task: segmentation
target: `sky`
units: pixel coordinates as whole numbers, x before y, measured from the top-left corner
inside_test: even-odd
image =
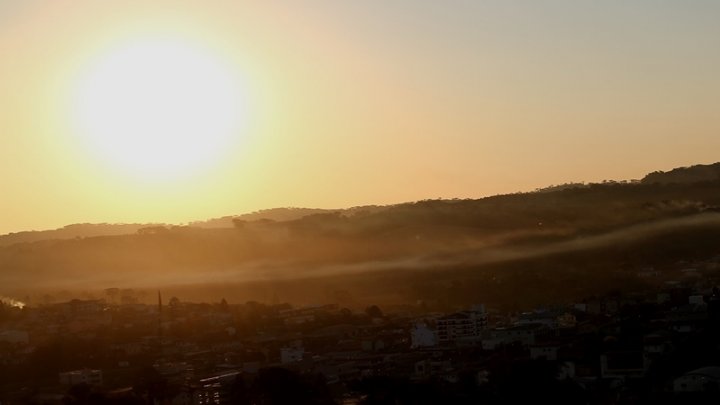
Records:
[[[440,198],[477,198],[570,182],[636,179],[651,171],[719,161],[720,141],[720,2],[647,0],[625,1],[434,1],[412,0],[370,1],[86,1],[0,0],[0,233],[54,228],[73,223],[187,222],[275,207],[339,208]]]

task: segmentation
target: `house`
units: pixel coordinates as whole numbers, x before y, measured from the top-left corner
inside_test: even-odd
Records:
[[[535,344],[535,338],[539,331],[545,328],[543,325],[533,324],[529,324],[525,325],[521,325],[505,328],[497,328],[490,331],[482,338],[482,348],[486,350],[493,350],[500,346],[514,343],[518,343],[524,346],[529,346]]]
[[[573,328],[577,325],[577,318],[572,313],[566,312],[556,317],[557,326],[564,329]]]
[[[530,347],[530,355],[531,359],[536,360],[544,359],[550,361],[556,361],[558,358],[558,351],[560,347],[558,344],[553,343],[544,344],[534,345]]]
[[[586,312],[593,315],[609,314],[613,314],[617,312],[621,306],[621,302],[618,298],[608,297],[604,297],[602,298],[597,298],[589,299],[586,303]]]
[[[708,312],[702,307],[686,304],[670,312],[666,315],[666,319],[669,325],[671,330],[681,333],[691,333],[704,325],[708,319]]]
[[[386,345],[384,340],[380,339],[363,339],[361,342],[361,347],[363,351],[379,351],[385,349]]]
[[[283,364],[298,362],[303,359],[304,351],[303,347],[283,347],[280,352],[281,362]]]
[[[164,377],[170,379],[176,378],[177,379],[184,379],[185,377],[192,376],[193,372],[193,368],[191,364],[187,362],[165,362],[163,363],[158,363],[153,365],[153,368],[158,371],[159,374]]]
[[[514,323],[516,325],[522,325],[541,324],[549,328],[554,329],[558,327],[558,318],[564,314],[555,311],[541,310],[536,311],[521,313],[517,318]]]
[[[188,396],[181,397],[180,400],[185,400],[189,397],[193,399],[192,403],[200,405],[211,404],[227,403],[230,392],[230,387],[237,379],[242,374],[237,371],[233,371],[198,380],[198,386],[194,388],[192,393]]]
[[[643,336],[643,349],[644,353],[654,355],[659,355],[666,352],[671,346],[671,336],[668,331],[661,330],[651,333],[647,334]]]
[[[437,319],[437,334],[439,343],[455,343],[462,340],[469,341],[476,341],[480,340],[482,331],[486,329],[487,325],[487,314],[483,308],[480,310],[464,311],[445,316]]]
[[[636,273],[639,278],[650,278],[659,277],[661,274],[661,272],[656,270],[652,267],[648,267],[642,269]]]
[[[59,380],[60,384],[73,386],[72,385],[84,384],[93,385],[102,385],[102,371],[94,369],[83,369],[81,370],[77,370],[59,373]]]
[[[414,364],[414,377],[418,379],[422,379],[440,375],[448,372],[452,371],[452,366],[450,360],[431,360],[427,359],[419,361]]]
[[[688,305],[705,306],[706,304],[705,299],[703,295],[690,295],[688,298]]]

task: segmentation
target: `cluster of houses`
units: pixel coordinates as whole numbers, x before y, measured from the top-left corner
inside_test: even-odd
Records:
[[[21,402],[60,403],[69,386],[84,384],[121,395],[144,395],[133,387],[139,369],[150,366],[159,378],[176,388],[169,404],[220,404],[240,378],[251,379],[265,368],[281,367],[303,375],[318,375],[348,398],[352,396],[351,382],[374,376],[392,376],[419,383],[436,379],[451,385],[470,375],[478,386],[492,384],[497,364],[536,361],[554,365],[555,379],[571,381],[589,389],[625,390],[636,381],[646,381],[666,393],[709,392],[720,388],[720,363],[687,361],[669,370],[661,369],[672,362],[672,357],[690,338],[720,331],[720,294],[717,289],[679,284],[666,286],[652,294],[612,295],[591,298],[559,307],[530,309],[519,313],[502,313],[479,304],[453,313],[426,312],[411,306],[386,309],[384,314],[325,305],[300,307],[251,303],[241,305],[181,303],[176,298],[167,305],[146,305],[131,301],[113,304],[107,300],[73,300],[58,304],[19,309],[16,318],[0,327],[0,365],[3,371],[19,369],[33,361],[35,352],[61,336],[70,336],[99,348],[95,357],[87,357],[83,368],[58,370],[51,379],[37,378],[34,397],[20,399],[27,380],[0,386],[2,404]]]

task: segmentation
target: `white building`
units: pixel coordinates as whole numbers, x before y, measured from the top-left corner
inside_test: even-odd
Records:
[[[482,310],[464,311],[445,316],[437,319],[437,334],[439,343],[447,343],[465,340],[465,341],[480,340],[482,331],[486,329],[487,325],[487,314],[482,307]]]
[[[426,347],[431,347],[437,345],[438,341],[437,333],[433,330],[428,327],[426,323],[416,323],[411,332],[411,348]]]
[[[228,402],[226,386],[235,381],[240,373],[238,371],[234,371],[202,379],[198,381],[199,388],[192,394],[192,398],[189,396],[181,396],[172,402],[179,404],[186,404],[205,405],[225,403]]]
[[[59,381],[61,384],[68,385],[86,384],[93,385],[102,385],[102,374],[101,370],[86,369],[72,371],[59,373]]]

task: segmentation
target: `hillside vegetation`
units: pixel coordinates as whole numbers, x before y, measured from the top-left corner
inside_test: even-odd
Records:
[[[496,281],[522,270],[526,276],[515,276],[515,285],[523,285],[526,277],[555,274],[558,281],[574,277],[592,281],[582,293],[589,293],[615,270],[719,254],[720,248],[714,241],[720,240],[720,180],[700,176],[718,164],[652,173],[640,182],[626,183],[609,182],[468,200],[428,200],[383,207],[361,207],[344,210],[276,209],[238,217],[228,217],[187,226],[145,225],[78,225],[44,233],[13,234],[4,236],[0,250],[0,293],[30,294],[34,291],[97,289],[112,287],[168,288],[186,291],[220,287],[230,299],[242,300],[260,291],[279,290],[284,296],[303,301],[322,290],[322,298],[331,290],[352,290],[356,296],[371,295],[440,300],[427,292],[457,280],[474,289],[453,294],[459,299],[489,301],[494,291],[486,291],[487,298],[477,298],[491,273]],[[565,295],[580,294],[580,290]]]

